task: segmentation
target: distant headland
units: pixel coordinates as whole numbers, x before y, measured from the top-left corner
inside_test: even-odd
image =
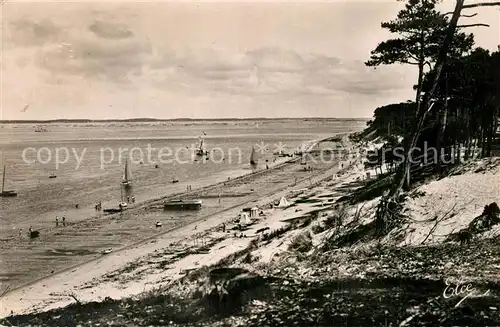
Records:
[[[132,123],[173,122],[179,122],[188,121],[192,122],[211,121],[271,121],[288,120],[294,121],[298,120],[307,121],[368,121],[370,118],[348,118],[314,117],[292,118],[282,117],[284,118],[178,118],[166,119],[144,118],[116,119],[64,119],[42,120],[0,120],[0,124],[39,124],[62,123],[103,123],[126,122]]]

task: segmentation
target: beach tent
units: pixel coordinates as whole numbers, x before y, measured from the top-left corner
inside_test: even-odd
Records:
[[[239,216],[239,223],[243,226],[245,226],[251,223],[250,217],[249,217],[248,213],[244,212],[241,212]]]
[[[290,205],[286,198],[283,196],[280,200],[279,204],[278,205],[279,208],[282,208],[290,206]]]

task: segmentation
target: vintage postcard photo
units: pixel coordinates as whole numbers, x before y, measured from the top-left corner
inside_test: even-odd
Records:
[[[394,0],[256,1],[0,0],[0,326],[156,326],[333,327],[500,326],[500,14],[500,2],[493,0]]]

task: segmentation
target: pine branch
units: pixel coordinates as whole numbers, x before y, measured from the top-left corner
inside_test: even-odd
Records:
[[[459,17],[470,18],[477,16],[477,13],[475,13],[473,14],[467,15],[463,14],[459,15],[461,16]],[[442,15],[445,16],[451,15],[454,13],[452,12],[448,12]]]
[[[500,2],[492,2],[490,3],[480,3],[465,5],[463,5],[462,9],[467,9],[472,8],[483,7],[496,6],[500,6]]]
[[[490,25],[481,23],[477,23],[475,24],[458,25],[457,24],[457,28],[461,28],[474,27],[490,27]]]

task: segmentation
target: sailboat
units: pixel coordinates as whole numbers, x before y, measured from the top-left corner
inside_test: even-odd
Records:
[[[123,187],[121,190],[121,200],[119,204],[119,206],[123,209],[127,208],[128,204],[126,200],[125,202],[123,191]]]
[[[118,208],[107,208],[103,209],[103,212],[107,214],[109,214],[121,212],[128,208],[128,204],[125,200],[124,202],[124,192],[123,194],[124,187],[120,186],[121,192],[121,196],[120,200],[118,204]]]
[[[199,139],[200,139],[199,146],[196,152],[196,155],[199,156],[203,156],[209,153],[206,152],[208,151],[205,151],[203,147],[204,145],[204,140],[201,136]]]
[[[126,160],[125,163],[124,176],[123,174],[122,184],[125,188],[129,188],[133,185],[131,185],[131,180],[129,179],[128,168],[128,160]]]
[[[121,183],[120,188],[121,193],[120,200],[118,204],[118,208],[109,208],[103,209],[103,212],[108,214],[120,212],[128,208],[128,201],[125,201],[124,190],[129,189],[127,188],[131,187],[131,182],[128,178],[128,165],[126,160],[125,167],[125,171],[124,176]]]
[[[250,164],[253,166],[257,165],[257,161],[255,157],[255,149],[253,146],[252,149],[250,160]]]
[[[6,171],[5,165],[4,164],[3,169],[2,187],[1,190],[0,197],[16,197],[17,195],[17,193],[13,191],[5,191],[4,187],[5,183],[5,179]]]

